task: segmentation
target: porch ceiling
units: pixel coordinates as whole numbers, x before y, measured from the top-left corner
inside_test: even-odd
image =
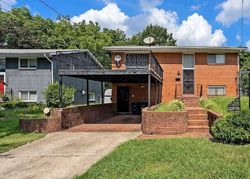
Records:
[[[104,70],[100,69],[96,70],[94,69],[90,69],[92,70],[59,70],[59,75],[64,76],[69,76],[79,78],[92,80],[97,81],[109,82],[116,83],[146,83],[148,80],[148,75],[151,75],[151,79],[153,83],[156,80],[162,83],[162,79],[157,75],[153,72],[148,70],[149,69],[136,69],[116,70],[106,69]]]

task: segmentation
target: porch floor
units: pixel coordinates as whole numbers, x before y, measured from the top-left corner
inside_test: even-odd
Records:
[[[116,115],[112,117],[92,124],[84,124],[70,128],[66,131],[71,132],[136,132],[141,131],[141,116],[139,115]]]

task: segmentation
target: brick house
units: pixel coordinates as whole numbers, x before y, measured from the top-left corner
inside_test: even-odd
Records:
[[[227,47],[194,47],[162,46],[111,46],[103,48],[110,54],[112,61],[112,68],[103,70],[93,70],[89,71],[85,70],[59,70],[59,75],[74,76],[99,81],[112,83],[112,102],[117,104],[117,112],[136,114],[136,103],[138,107],[144,106],[150,106],[161,102],[165,103],[176,98],[181,98],[187,96],[203,97],[222,96],[237,96],[238,92],[239,55],[241,48]]]

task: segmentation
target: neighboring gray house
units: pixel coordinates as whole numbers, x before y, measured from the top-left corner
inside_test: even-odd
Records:
[[[59,80],[58,69],[103,69],[102,65],[100,64],[90,52],[89,50],[63,50],[41,49],[0,49],[0,56],[1,62],[5,59],[5,72],[0,72],[4,77],[5,86],[4,89],[5,94],[9,94],[26,102],[45,102],[45,99],[43,95],[43,90],[47,87],[49,83]],[[78,78],[68,77],[63,77],[63,84],[67,86],[72,86],[76,88],[76,92],[73,100],[75,104],[87,104],[86,84],[86,80]],[[101,98],[102,94],[101,89],[101,82],[93,81],[89,81],[89,103],[101,103]]]

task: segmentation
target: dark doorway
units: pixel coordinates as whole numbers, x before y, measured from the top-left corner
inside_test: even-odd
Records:
[[[117,87],[117,112],[129,112],[129,87]]]
[[[186,94],[194,94],[194,70],[183,70],[183,92],[184,96]]]

